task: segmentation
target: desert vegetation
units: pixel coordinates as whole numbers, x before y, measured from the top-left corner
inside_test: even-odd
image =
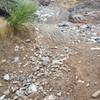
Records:
[[[1,11],[1,16],[5,18],[1,18],[1,20],[6,22],[5,25],[2,26],[5,27],[1,30],[4,32],[0,34],[2,35],[10,34],[8,33],[10,32],[12,33],[17,31],[18,33],[19,28],[25,25],[25,23],[28,23],[30,18],[34,18],[34,14],[36,11],[37,7],[32,1],[22,0],[24,1],[20,0],[9,0],[7,1],[1,0],[0,3],[1,10],[4,12],[3,15]]]

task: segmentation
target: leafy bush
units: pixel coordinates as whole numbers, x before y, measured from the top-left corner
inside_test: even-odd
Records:
[[[11,11],[10,16],[8,19],[8,21],[11,26],[11,27],[16,28],[17,28],[22,25],[22,24],[27,22],[29,20],[30,16],[33,16],[34,18],[34,13],[35,13],[37,6],[36,8],[36,4],[35,6],[32,1],[26,0],[18,0],[19,2],[19,4]]]

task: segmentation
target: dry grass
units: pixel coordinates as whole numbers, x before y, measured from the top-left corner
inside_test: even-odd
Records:
[[[11,12],[10,13],[11,16],[6,19],[4,17],[0,17],[0,40],[3,39],[1,40],[9,38],[16,38],[13,36],[19,36],[19,38],[26,38],[31,37],[30,34],[34,36],[31,36],[34,38],[35,37],[33,33],[34,33],[34,26],[28,25],[30,24],[26,25],[26,23],[29,23],[29,19],[32,17],[33,19],[34,15],[34,14],[36,10],[37,9],[35,4],[34,3],[34,2],[26,0],[18,0],[19,4],[11,10],[13,11]]]
[[[29,23],[28,23],[26,24],[25,24],[17,29],[14,33],[16,37],[17,37],[22,40],[31,39],[34,43],[35,41],[35,37],[36,39],[37,35],[33,24]]]
[[[3,41],[1,40],[13,39],[22,40],[22,41],[27,39],[31,39],[34,43],[35,41],[35,39],[37,35],[36,34],[35,30],[34,25],[29,23],[25,24],[17,29],[18,30],[15,30],[10,26],[5,18],[1,17],[0,18],[0,40]]]
[[[3,39],[8,37],[11,36],[12,32],[13,32],[11,28],[8,24],[7,20],[5,18],[1,17],[0,18],[0,39]]]

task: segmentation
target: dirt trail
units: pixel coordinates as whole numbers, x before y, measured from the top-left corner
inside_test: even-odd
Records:
[[[76,74],[77,73],[81,82],[77,83],[77,87],[76,85],[74,93],[73,95],[75,96],[74,100],[95,100],[91,98],[91,96],[95,91],[100,90],[100,76],[99,78],[100,70],[100,44],[88,42],[83,42],[77,43],[78,39],[79,41],[81,37],[81,35],[74,34],[76,33],[72,31],[70,33],[66,32],[66,36],[64,38],[63,35],[61,35],[65,33],[58,32],[57,28],[58,27],[55,21],[52,22],[56,24],[51,24],[51,20],[49,25],[49,22],[43,25],[43,24],[38,25],[38,26],[42,33],[48,36],[55,43],[57,42],[59,44],[58,42],[62,43],[65,42],[65,46],[72,47],[70,48],[74,49],[77,54],[70,56],[68,60],[66,61],[68,65],[72,66],[77,70]],[[95,20],[91,20],[91,17],[89,17],[89,21],[88,19],[87,24],[94,24],[100,20],[100,17],[99,17]],[[63,23],[63,17],[62,20],[57,17],[60,21],[58,21],[58,23],[62,21]],[[68,16],[66,11],[66,15],[65,13],[64,16],[59,16],[61,17]],[[77,44],[73,43],[70,42],[75,40]],[[98,36],[100,35],[98,32],[97,32]],[[100,98],[95,99],[98,100],[100,99]],[[68,25],[70,25],[67,21]],[[98,31],[99,30],[94,30],[96,31]],[[67,10],[69,8],[65,9]],[[68,29],[67,31],[69,31]],[[61,8],[61,5],[60,6]],[[73,36],[70,36],[71,35]],[[95,49],[96,48],[98,49]]]
[[[100,76],[99,78],[100,70],[99,62],[100,60],[100,50],[91,50],[91,48],[98,46],[96,45],[84,43],[82,43],[74,47],[77,48],[78,53],[75,57],[75,55],[71,57],[70,56],[70,61],[67,62],[69,63],[76,68],[79,75],[84,82],[86,84],[78,84],[76,88],[76,97],[79,97],[75,100],[92,100],[92,98],[90,99],[92,93],[97,90],[100,89],[99,84],[100,86]],[[89,85],[89,86],[87,85],[88,83]],[[99,45],[98,47],[100,47]],[[99,100],[98,98],[97,100]]]

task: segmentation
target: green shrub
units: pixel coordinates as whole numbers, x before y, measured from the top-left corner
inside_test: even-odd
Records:
[[[10,14],[11,15],[8,19],[8,21],[11,26],[11,27],[16,28],[17,28],[22,25],[22,24],[27,22],[32,15],[34,18],[34,14],[37,8],[35,4],[34,6],[34,3],[32,1],[26,0],[18,0],[19,2],[19,4],[14,8]]]

